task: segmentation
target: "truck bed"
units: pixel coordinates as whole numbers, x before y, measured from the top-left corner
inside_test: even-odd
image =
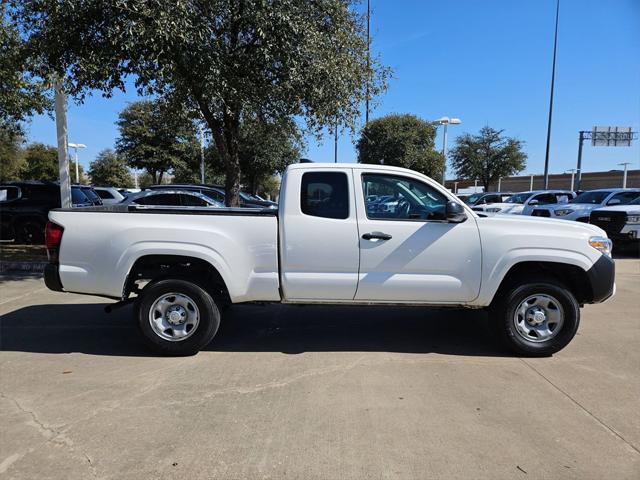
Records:
[[[65,228],[59,258],[59,273],[61,284],[65,291],[100,295],[115,298],[121,298],[127,277],[136,261],[145,256],[154,255],[178,255],[196,258],[209,262],[219,271],[227,286],[232,302],[253,301],[276,301],[280,299],[279,293],[277,240],[278,230],[277,210],[269,209],[178,207],[135,207],[116,205],[76,209],[57,209],[50,212],[49,219]]]

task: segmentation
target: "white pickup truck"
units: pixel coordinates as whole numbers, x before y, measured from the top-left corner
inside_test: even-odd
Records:
[[[45,271],[45,282],[51,290],[97,295],[120,300],[119,306],[134,301],[135,319],[146,342],[159,353],[174,355],[194,354],[210,342],[218,330],[222,310],[231,304],[247,302],[276,302],[306,304],[372,304],[489,309],[498,336],[520,355],[551,355],[569,343],[578,329],[581,305],[602,302],[614,293],[614,263],[610,256],[611,244],[604,231],[593,225],[519,216],[483,216],[472,211],[438,183],[414,171],[386,166],[304,163],[291,165],[283,176],[278,210],[133,206],[116,206],[50,211],[46,234],[50,262]],[[395,209],[378,209],[372,198],[396,198]]]

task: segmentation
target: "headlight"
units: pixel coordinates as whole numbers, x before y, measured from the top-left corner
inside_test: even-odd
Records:
[[[487,208],[486,210],[487,212],[496,213],[501,211],[501,208]]]
[[[600,251],[601,253],[610,257],[611,256],[612,244],[611,240],[605,237],[598,236],[594,236],[589,239],[589,244],[594,248]]]
[[[627,223],[630,224],[640,224],[640,214],[631,214],[633,215],[628,215],[627,219]]]
[[[555,215],[558,216],[565,216],[570,214],[574,212],[574,210],[570,209],[558,209],[560,210],[555,210]]]

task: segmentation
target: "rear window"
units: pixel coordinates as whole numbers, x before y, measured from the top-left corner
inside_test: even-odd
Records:
[[[307,172],[303,174],[301,188],[301,209],[304,214],[318,217],[338,219],[346,219],[349,215],[349,208],[348,181],[345,172]]]

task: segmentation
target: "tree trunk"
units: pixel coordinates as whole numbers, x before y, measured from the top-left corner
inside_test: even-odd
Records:
[[[162,182],[164,174],[164,170],[160,170],[158,177],[157,185],[158,184],[162,184]]]

